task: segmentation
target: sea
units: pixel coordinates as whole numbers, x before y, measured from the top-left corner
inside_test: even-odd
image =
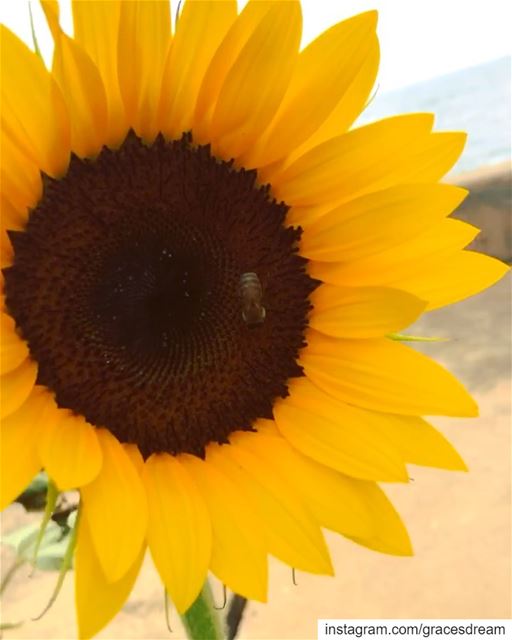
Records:
[[[387,93],[380,93],[378,87],[375,96],[358,121],[358,125],[396,114],[411,112],[431,112],[436,115],[435,130],[462,130],[468,132],[468,140],[464,152],[451,173],[460,173],[509,160],[511,156],[511,57],[505,57],[473,67],[465,69]]]

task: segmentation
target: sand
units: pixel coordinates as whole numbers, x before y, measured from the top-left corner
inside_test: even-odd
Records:
[[[461,218],[482,230],[469,248],[489,254],[508,262],[512,262],[512,167],[510,162],[504,162],[452,177],[450,181],[469,190],[470,194],[454,214],[454,217]]]
[[[414,558],[394,558],[370,552],[334,534],[326,533],[337,575],[333,579],[297,573],[298,585],[294,587],[290,570],[276,561],[271,561],[269,604],[249,604],[239,637],[243,639],[304,639],[316,637],[316,620],[320,617],[357,618],[511,618],[511,387],[510,281],[509,277],[486,292],[461,304],[427,314],[411,331],[450,337],[451,341],[417,347],[444,363],[467,385],[480,404],[480,419],[432,420],[458,448],[471,469],[469,474],[410,467],[413,483],[384,486],[408,525],[415,549]],[[73,606],[72,574],[68,578],[57,603],[40,622],[29,621],[43,609],[55,582],[56,574],[40,573],[29,579],[26,572],[20,572],[4,596],[2,622],[27,621],[20,627],[4,632],[4,638],[67,640],[76,637]],[[473,197],[457,215],[483,226],[488,251],[504,258],[512,256],[506,230],[510,222],[510,168],[502,166],[457,179],[457,184],[474,185]],[[172,613],[173,635],[167,631],[163,611],[162,588],[148,557],[131,596],[120,615],[97,637],[110,640],[184,638],[177,614]],[[34,518],[15,504],[3,512],[2,529],[7,532]],[[13,559],[10,550],[2,549],[2,572],[6,571]],[[214,584],[217,601],[222,602],[222,586]]]

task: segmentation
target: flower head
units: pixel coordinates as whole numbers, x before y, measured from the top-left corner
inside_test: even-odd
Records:
[[[409,114],[350,129],[367,102],[379,67],[375,11],[336,24],[300,52],[301,14],[299,2],[250,2],[238,16],[236,1],[186,1],[172,36],[167,2],[73,2],[74,39],[61,31],[57,2],[42,2],[55,43],[52,72],[9,31],[2,27],[2,275],[2,507],[11,502],[42,466],[61,490],[80,489],[82,510],[76,555],[76,593],[80,636],[95,635],[119,609],[131,590],[147,545],[168,593],[181,612],[197,597],[209,570],[233,591],[253,599],[266,600],[268,554],[306,572],[333,573],[321,528],[328,528],[374,550],[403,556],[412,553],[407,533],[377,481],[407,481],[406,462],[460,470],[464,462],[422,415],[476,415],[476,405],[459,382],[435,362],[389,337],[429,310],[470,296],[501,278],[506,268],[496,260],[463,250],[477,230],[448,216],[466,196],[465,190],[438,182],[461,154],[465,134],[433,132],[430,114]]]

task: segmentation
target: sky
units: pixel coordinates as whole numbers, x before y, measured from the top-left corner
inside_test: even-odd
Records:
[[[378,80],[381,93],[507,55],[512,55],[512,39],[509,34],[512,21],[512,2],[508,0],[302,0],[304,20],[303,44],[307,43],[332,24],[357,13],[371,9],[379,10],[379,24],[378,29],[381,45],[381,67]],[[32,43],[28,15],[27,0],[0,0],[0,22],[4,23],[28,43]],[[51,38],[43,18],[38,2],[32,2],[40,46],[47,60],[51,59]],[[63,26],[71,34],[69,0],[61,1]]]

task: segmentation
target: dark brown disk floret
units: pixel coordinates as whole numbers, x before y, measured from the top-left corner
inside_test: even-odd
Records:
[[[148,147],[132,132],[118,150],[104,149],[94,161],[72,157],[67,175],[60,180],[44,179],[44,197],[30,215],[25,231],[9,233],[15,252],[14,264],[5,271],[7,306],[39,367],[38,383],[54,391],[58,404],[82,415],[93,424],[110,429],[121,441],[137,443],[145,455],[162,451],[202,455],[208,441],[225,442],[232,430],[250,429],[257,417],[271,418],[274,399],[287,394],[287,379],[302,375],[296,359],[303,342],[310,304],[308,298],[316,283],[305,272],[306,261],[296,253],[301,230],[285,226],[286,205],[271,199],[268,186],[258,186],[256,172],[235,169],[232,164],[212,157],[208,146],[194,146],[189,135],[168,143],[161,136]],[[243,321],[239,287],[241,274],[255,272],[261,284],[266,320],[254,327]]]

